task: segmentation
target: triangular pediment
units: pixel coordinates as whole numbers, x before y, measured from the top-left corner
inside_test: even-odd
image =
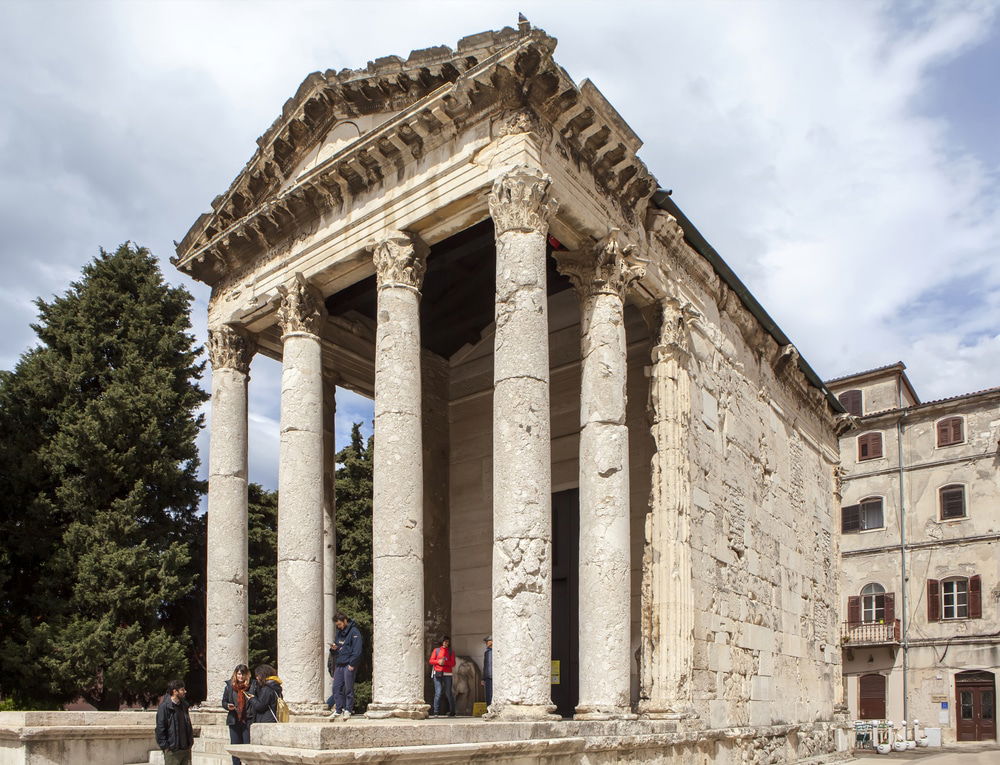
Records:
[[[286,246],[298,228],[331,211],[349,209],[354,200],[376,188],[386,188],[405,165],[417,162],[434,148],[486,118],[512,115],[512,132],[527,132],[541,126],[561,142],[561,153],[592,176],[597,185],[615,201],[627,220],[641,215],[645,205],[638,203],[653,193],[657,185],[635,153],[642,143],[595,87],[585,79],[579,86],[552,60],[556,39],[524,23],[519,30],[507,29],[463,38],[455,52],[445,47],[413,52],[406,61],[394,56],[376,60],[364,70],[310,75],[287,104],[281,117],[258,141],[260,149],[227,191],[213,202],[213,210],[200,218],[178,246],[174,264],[196,278],[211,285],[256,253]]]

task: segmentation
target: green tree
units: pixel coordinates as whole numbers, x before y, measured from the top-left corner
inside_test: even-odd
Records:
[[[262,664],[276,666],[277,652],[276,622],[277,492],[266,490],[256,483],[251,483],[248,488],[249,505],[248,510],[249,543],[248,547],[249,601],[249,665],[251,669]]]
[[[195,385],[203,369],[190,329],[189,310],[192,298],[186,290],[167,285],[151,252],[127,243],[111,253],[102,250],[65,294],[50,301],[38,300],[39,320],[32,326],[42,344],[24,354],[13,372],[0,376],[0,481],[0,529],[4,575],[0,577],[3,639],[0,655],[2,691],[28,701],[68,699],[80,695],[100,709],[117,709],[121,702],[143,701],[160,694],[168,679],[187,672],[189,627],[170,617],[190,611],[182,602],[190,596],[197,575],[189,544],[203,526],[195,513],[204,487],[197,477],[198,460],[195,439],[203,420],[197,412],[207,395]]]
[[[365,635],[365,657],[360,664],[356,686],[356,709],[363,712],[371,696],[372,575],[372,555],[373,439],[369,438],[366,446],[360,430],[360,422],[352,426],[350,443],[337,454],[338,467],[336,476],[337,573],[336,577],[337,607],[356,621]]]

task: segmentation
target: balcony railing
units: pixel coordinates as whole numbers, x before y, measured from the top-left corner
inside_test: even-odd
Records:
[[[877,622],[869,623],[847,622],[841,623],[841,645],[868,645],[891,644],[900,642],[900,620],[896,619],[889,622]]]

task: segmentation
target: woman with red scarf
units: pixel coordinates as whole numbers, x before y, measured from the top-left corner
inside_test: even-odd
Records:
[[[250,671],[247,665],[240,664],[234,670],[232,677],[226,683],[222,698],[222,707],[228,711],[227,720],[232,744],[250,744],[250,736],[247,704],[250,681]],[[241,765],[241,760],[233,755],[232,759],[233,765]]]

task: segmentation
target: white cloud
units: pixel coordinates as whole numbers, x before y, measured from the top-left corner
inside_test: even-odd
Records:
[[[1000,46],[996,8],[984,3],[915,4],[839,2],[619,2],[523,2],[521,7],[532,21],[561,39],[555,56],[577,81],[589,76],[646,142],[641,156],[823,377],[903,359],[922,398],[951,395],[1000,383],[996,316],[1000,315],[1000,206],[997,167],[986,165],[975,147],[948,143],[962,112],[936,112],[932,81],[948,63],[979,45]],[[462,36],[515,22],[506,3],[171,2],[78,4],[4,4],[0,21],[0,67],[11,73],[0,112],[0,297],[10,325],[0,340],[0,360],[7,368],[30,343],[31,297],[61,292],[100,245],[110,248],[129,238],[151,247],[164,261],[191,223],[228,184],[255,149],[254,139],[267,128],[305,76],[316,69],[358,67],[379,56],[455,41]],[[279,364],[260,358],[253,363],[251,390],[251,479],[275,485]],[[336,438],[344,444],[353,418],[370,423],[370,403],[341,391]],[[204,340],[207,291],[166,266],[166,275],[195,292],[194,330]]]

